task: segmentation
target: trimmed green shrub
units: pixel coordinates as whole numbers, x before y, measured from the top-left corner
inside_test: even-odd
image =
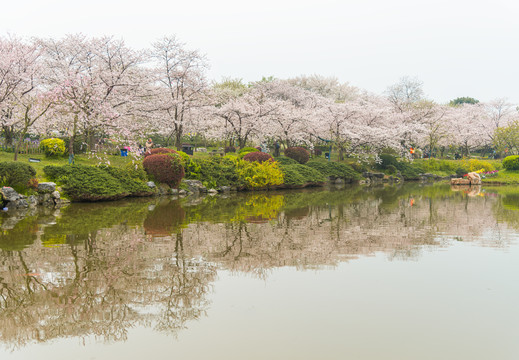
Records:
[[[424,169],[418,164],[417,163],[399,162],[397,168],[398,169],[405,180],[416,180],[420,179],[420,178],[419,174],[424,173]]]
[[[171,153],[173,154],[177,154],[178,152],[172,149],[168,148],[156,148],[148,150],[144,153],[144,156],[145,158],[152,155],[161,154],[167,154]]]
[[[193,158],[186,153],[181,151],[177,151],[177,153],[181,156],[182,162],[182,166],[183,164],[185,175],[183,175],[187,178],[192,178],[188,175],[192,173],[194,177],[196,177],[196,173],[199,172],[200,167],[199,166],[194,160]]]
[[[181,156],[177,154],[167,153],[169,154],[161,154],[149,155],[144,159],[143,164],[144,169],[149,175],[153,176],[156,181],[166,184],[173,188],[178,187],[185,174]]]
[[[125,191],[129,192],[130,195],[137,196],[148,194],[150,193],[150,189],[143,180],[138,177],[140,174],[135,172],[131,172],[122,168],[113,167],[104,165],[98,167],[119,181]]]
[[[243,157],[243,160],[251,162],[256,162],[273,161],[273,159],[271,155],[260,151],[256,152],[252,152],[247,154]]]
[[[377,164],[377,169],[385,170],[394,171],[393,167],[397,169],[406,180],[417,180],[420,178],[419,174],[426,172],[420,163],[414,162],[399,161],[394,155],[388,154],[382,154],[378,156],[381,160],[381,163]]]
[[[362,162],[355,161],[348,164],[348,165],[352,167],[352,169],[358,173],[362,173],[366,171],[368,171],[368,166],[366,163]]]
[[[148,179],[146,171],[145,171],[143,166],[142,161],[137,161],[133,162],[128,162],[124,167],[125,170],[128,171],[129,175],[130,176],[135,179],[138,179],[142,181],[147,181]]]
[[[306,165],[320,172],[326,177],[339,178],[350,181],[360,180],[360,175],[356,172],[348,165],[342,163],[326,161],[309,161]]]
[[[241,149],[240,149],[238,153],[239,154],[245,154],[247,153],[260,151],[256,148],[252,147],[245,147]]]
[[[377,164],[377,168],[382,169],[387,169],[387,167],[391,165],[397,168],[399,162],[396,157],[390,154],[380,154],[378,157],[380,158],[381,162]]]
[[[213,157],[209,159],[192,159],[192,167],[186,171],[186,178],[200,180],[204,182],[216,184],[216,186],[224,186],[235,185],[238,180],[238,176],[236,172],[236,160],[225,157]]]
[[[127,170],[103,165],[99,167],[82,165],[66,165],[64,166],[45,166],[43,170],[48,178],[61,185],[66,195],[73,201],[95,201],[114,200],[129,196],[142,196],[149,195],[153,192],[147,187],[146,183]]]
[[[393,165],[391,164],[386,167],[387,172],[390,174],[395,174],[397,172],[397,168]]]
[[[285,148],[284,155],[294,160],[301,164],[303,164],[307,163],[310,157],[310,156],[309,152],[305,149],[301,147],[290,147],[286,149]]]
[[[302,174],[298,171],[297,166],[301,164],[294,165],[295,164],[291,165],[282,166],[281,169],[284,175],[284,183],[285,185],[294,186],[300,186],[304,185],[306,181],[305,180]]]
[[[61,139],[57,138],[49,138],[41,141],[39,146],[42,151],[44,152],[47,157],[51,157],[64,155],[66,150],[65,146],[65,142]]]
[[[284,181],[284,185],[293,185],[297,186],[302,185],[315,185],[320,184],[326,181],[326,177],[320,172],[312,167],[300,164],[284,165],[281,168],[285,176]]]
[[[279,156],[281,157],[276,157],[275,160],[276,161],[281,165],[287,165],[298,164],[298,162],[293,159],[290,158],[285,156]]]
[[[19,192],[25,192],[29,187],[31,179],[35,177],[36,173],[35,169],[31,166],[27,164],[18,162],[0,162],[0,186],[8,186],[13,188]]]
[[[511,155],[513,156],[509,156],[503,159],[502,163],[504,168],[507,170],[519,170],[519,155]]]
[[[43,170],[50,179],[62,185],[64,192],[74,201],[89,201],[112,200],[124,197],[130,194],[123,187],[120,182],[109,174],[98,167],[79,165],[71,166],[45,166]]]
[[[451,160],[442,160],[431,158],[430,159],[419,162],[421,167],[427,172],[438,171],[443,171],[449,173],[457,172],[456,171],[460,166],[460,162]]]

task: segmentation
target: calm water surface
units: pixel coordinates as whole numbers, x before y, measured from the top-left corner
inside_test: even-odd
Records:
[[[75,204],[60,210],[1,215],[0,254],[0,359],[86,359],[457,359],[519,359],[519,188],[453,189],[449,186],[408,184],[400,187],[364,188],[242,194],[200,199],[145,199],[105,204]]]

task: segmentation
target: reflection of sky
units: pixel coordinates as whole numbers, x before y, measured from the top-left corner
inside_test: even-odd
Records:
[[[279,268],[272,270],[266,280],[221,270],[209,299],[212,304],[206,317],[188,324],[188,328],[180,332],[177,339],[140,327],[130,329],[128,341],[106,345],[98,343],[92,338],[56,340],[49,344],[31,345],[13,353],[0,353],[2,360],[109,359],[143,359],[151,355],[158,359],[408,359],[492,359],[513,360],[518,353],[519,313],[516,306],[519,302],[519,246],[513,245],[506,250],[475,246],[467,243],[452,241],[446,251],[425,251],[418,261],[389,261],[385,254],[360,258],[353,262],[341,263],[334,269],[302,271],[291,268]]]

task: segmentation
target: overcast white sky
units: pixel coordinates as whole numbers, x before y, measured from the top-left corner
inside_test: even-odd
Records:
[[[65,34],[81,32],[88,35],[116,35],[135,48],[144,48],[161,36],[175,34],[191,48],[206,53],[211,65],[209,77],[216,80],[229,76],[249,81],[272,75],[281,79],[308,73],[335,76],[340,80],[379,94],[405,74],[424,81],[424,90],[430,98],[442,103],[459,96],[471,96],[483,101],[505,96],[512,102],[519,104],[519,2],[512,0],[477,1],[455,0],[422,1],[418,0],[335,0],[304,1],[264,0],[253,2],[242,0],[185,1],[165,0],[16,0],[2,0],[0,7],[0,35],[61,37]]]

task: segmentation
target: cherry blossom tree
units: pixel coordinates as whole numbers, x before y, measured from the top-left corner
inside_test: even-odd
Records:
[[[397,83],[392,85],[387,88],[386,93],[387,98],[397,111],[403,112],[407,110],[410,105],[424,99],[423,82],[415,78],[404,76]]]
[[[471,151],[486,145],[490,145],[488,137],[484,136],[489,124],[487,115],[484,106],[477,104],[463,104],[452,109],[448,117],[449,124],[448,129],[449,134],[448,143],[461,148],[464,156],[469,156]]]
[[[151,55],[155,65],[154,74],[155,92],[151,109],[155,116],[157,127],[162,133],[174,136],[176,148],[180,149],[182,137],[186,131],[196,131],[194,125],[196,117],[193,117],[194,109],[208,105],[207,94],[207,84],[205,72],[209,66],[205,56],[196,51],[186,49],[184,44],[179,41],[175,36],[163,38],[153,44]]]
[[[326,77],[319,75],[313,75],[307,76],[303,75],[298,77],[292,78],[287,80],[290,84],[318,94],[335,102],[343,102],[355,99],[359,94],[359,89],[346,83],[340,83],[338,79],[334,77]]]
[[[488,124],[486,128],[486,133],[490,140],[490,141],[494,141],[494,134],[495,130],[503,126],[507,126],[513,119],[517,114],[516,108],[505,98],[498,98],[484,104],[484,106],[487,112],[488,120]]]
[[[35,43],[23,41],[22,39],[15,37],[4,38],[0,36],[0,119],[6,142],[6,145],[12,145],[12,141],[17,124],[23,120],[17,116],[17,105],[22,97],[27,98],[28,94],[33,93],[36,89],[37,78],[41,70],[39,63],[41,55],[41,50]]]
[[[439,105],[431,101],[422,100],[413,104],[408,110],[408,114],[412,118],[412,122],[416,123],[420,127],[421,131],[418,132],[417,140],[417,144],[423,148],[428,149],[429,159],[435,150],[449,134],[448,123],[448,111],[454,111],[453,109],[443,105]]]
[[[293,85],[289,81],[277,80],[272,82],[261,85],[265,94],[272,102],[272,106],[277,108],[270,117],[270,126],[264,135],[278,139],[286,148],[297,144],[308,143],[313,132],[313,124],[316,119],[323,116],[324,104],[329,101],[318,94]]]
[[[59,89],[59,110],[55,113],[60,115],[56,130],[64,131],[69,134],[69,153],[72,157],[74,153],[74,142],[78,134],[83,134],[91,147],[93,135],[115,133],[121,136],[131,136],[133,122],[129,121],[132,117],[132,104],[139,96],[138,92],[143,80],[142,72],[138,67],[144,60],[143,54],[127,47],[122,40],[117,40],[111,37],[95,38],[90,39],[82,35],[69,35],[59,40],[42,40],[46,57],[45,65],[50,71],[46,79],[48,84]]]
[[[254,86],[242,95],[230,98],[227,102],[215,107],[213,115],[216,121],[215,126],[219,129],[222,136],[229,139],[235,140],[240,148],[244,147],[248,141],[255,137],[271,134],[269,127],[271,118],[279,109],[281,103],[265,95],[265,89],[261,86]]]
[[[342,160],[345,155],[361,157],[375,155],[385,148],[392,148],[396,150],[401,150],[402,142],[405,135],[404,117],[399,113],[395,113],[391,105],[385,98],[365,93],[354,100],[343,103],[337,103],[329,102],[326,106],[328,114],[320,118],[320,122],[315,125],[322,137],[333,140],[339,151],[339,155]]]

